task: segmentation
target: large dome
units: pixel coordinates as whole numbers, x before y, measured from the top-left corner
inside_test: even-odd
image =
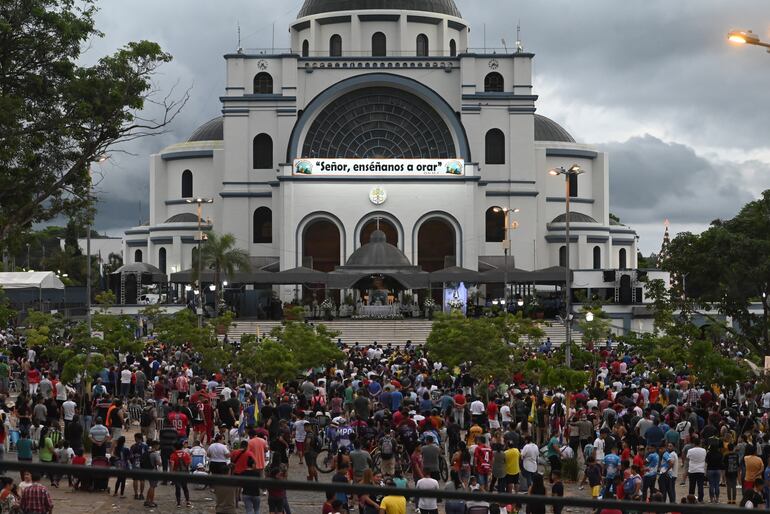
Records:
[[[378,268],[393,268],[412,267],[409,259],[395,246],[387,242],[386,234],[379,229],[372,232],[369,242],[361,247],[352,254],[347,261],[345,267]]]
[[[544,141],[557,142],[576,143],[575,139],[559,124],[547,117],[535,114],[535,141]]]
[[[197,128],[189,138],[187,142],[212,141],[221,141],[224,139],[223,134],[223,117],[220,116],[209,121]]]
[[[331,12],[381,9],[396,10],[408,10],[430,12],[458,17],[462,16],[453,0],[306,0],[299,13],[297,18]]]

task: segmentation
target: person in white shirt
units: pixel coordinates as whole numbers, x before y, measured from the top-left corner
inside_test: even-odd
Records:
[[[472,402],[470,406],[470,410],[471,416],[473,421],[483,426],[483,422],[481,418],[485,413],[485,408],[484,403],[477,399]]]
[[[522,463],[521,474],[525,483],[522,484],[522,490],[528,489],[532,481],[532,477],[538,470],[538,465],[539,449],[537,445],[531,441],[531,439],[528,435],[525,439],[525,444],[521,451],[521,457]]]
[[[129,394],[132,376],[131,370],[126,367],[121,371],[120,380],[120,393],[122,398],[127,399]]]
[[[694,494],[697,486],[698,492],[698,501],[702,503],[704,496],[704,485],[706,469],[706,460],[707,452],[697,436],[693,436],[692,441],[695,446],[687,451],[685,456],[687,460],[687,466],[686,475],[689,479],[689,494]]]
[[[763,409],[766,411],[770,410],[770,391],[766,392],[762,395],[762,401]]]
[[[505,402],[500,409],[500,415],[503,428],[507,429],[513,420],[511,414],[510,406]]]
[[[417,506],[421,514],[438,514],[437,498],[419,497]],[[416,486],[417,489],[426,490],[438,490],[439,486],[438,481],[430,477],[424,477],[417,481]]]
[[[65,427],[65,431],[70,422],[72,422],[77,406],[77,404],[73,400],[71,395],[62,405],[62,411]]]
[[[609,431],[606,428],[601,430],[599,437],[596,438],[593,443],[594,449],[594,454],[596,462],[604,462],[605,454],[605,439]]]
[[[215,442],[210,445],[208,449],[208,456],[212,473],[221,474],[226,474],[229,460],[230,453],[227,447],[222,443],[223,439],[222,433],[215,436]]]

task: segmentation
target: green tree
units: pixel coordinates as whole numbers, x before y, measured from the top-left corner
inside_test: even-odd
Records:
[[[345,355],[337,347],[334,341],[340,333],[329,330],[323,323],[314,326],[296,321],[288,321],[284,325],[274,328],[270,334],[270,338],[282,345],[285,350],[293,355],[298,367],[295,376],[312,368],[320,368],[330,365],[343,359]]]
[[[6,327],[12,320],[16,319],[18,313],[10,306],[10,302],[5,293],[2,287],[0,285],[0,326]]]
[[[204,269],[212,269],[215,273],[215,284],[218,293],[221,286],[221,276],[224,271],[226,276],[232,276],[236,270],[248,271],[250,267],[249,253],[241,249],[235,248],[236,240],[234,235],[230,234],[219,235],[213,232],[208,232],[206,241],[201,246],[202,261],[201,264]],[[193,259],[193,278],[197,280],[198,267],[197,256],[196,252]]]
[[[246,377],[253,378],[271,384],[291,380],[297,377],[300,367],[294,352],[286,350],[285,346],[272,338],[267,338],[258,343],[255,335],[247,335],[242,338],[240,351],[237,360],[234,364],[237,370]]]
[[[768,296],[770,289],[770,190],[763,192],[761,199],[746,204],[734,218],[726,221],[715,220],[709,229],[698,235],[689,233],[680,234],[671,241],[663,267],[679,278],[674,284],[671,296],[679,308],[691,313],[699,312],[730,333],[738,341],[760,355],[770,354],[770,319],[768,315]],[[730,317],[737,323],[739,328],[732,327],[706,312],[712,310]],[[755,313],[751,307],[752,302],[760,302],[761,313]]]
[[[83,65],[82,51],[90,46],[91,39],[102,35],[95,26],[95,0],[20,0],[13,2],[3,2],[0,8],[0,240],[6,244],[16,239],[32,224],[46,221],[62,214],[68,215],[77,213],[90,203],[90,163],[118,144],[161,131],[171,122],[188,99],[187,93],[176,101],[158,96],[152,80],[159,66],[172,59],[157,44],[149,41],[131,42],[111,55],[100,58],[92,65]],[[148,100],[162,113],[154,120],[139,115]]]
[[[513,371],[515,355],[514,346],[506,343],[503,338],[503,332],[499,323],[489,318],[467,318],[459,314],[442,315],[437,316],[424,348],[431,359],[441,362],[451,368],[466,364],[470,375],[482,383],[498,379],[508,379]]]

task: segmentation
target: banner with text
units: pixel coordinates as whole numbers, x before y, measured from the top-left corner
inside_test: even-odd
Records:
[[[438,159],[296,159],[293,165],[293,176],[353,176],[357,177],[380,176],[464,176],[464,159],[450,159],[446,160]]]

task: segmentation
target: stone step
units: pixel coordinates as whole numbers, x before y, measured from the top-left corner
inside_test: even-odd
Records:
[[[367,345],[376,342],[383,344],[404,345],[408,339],[414,344],[425,344],[432,328],[432,321],[426,320],[336,320],[329,322],[312,321],[313,325],[322,323],[332,330],[340,333],[339,338],[346,344],[353,344],[357,342],[362,345]],[[274,328],[282,324],[277,321],[237,321],[227,334],[232,339],[239,339],[244,334],[256,334],[259,326],[259,333],[263,335],[268,333]],[[562,325],[556,323],[549,325],[543,324],[542,328],[555,347],[565,342],[565,331]],[[580,342],[582,335],[578,332],[573,332],[573,340]]]

